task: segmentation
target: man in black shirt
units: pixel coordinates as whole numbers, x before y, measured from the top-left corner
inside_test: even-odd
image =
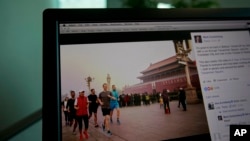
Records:
[[[94,113],[94,117],[95,127],[99,127],[97,123],[97,111],[99,104],[97,99],[97,95],[95,93],[95,89],[91,89],[91,93],[88,97],[89,103],[89,120],[92,116],[92,113]]]
[[[74,108],[75,98],[75,91],[71,90],[70,92],[71,96],[72,97],[68,100],[67,107],[69,109],[68,113],[69,111],[69,117],[70,125],[71,127],[74,121],[73,134],[76,134],[75,130],[77,126],[76,113],[76,109]]]
[[[183,108],[183,111],[186,111],[187,110],[186,105],[186,97],[185,90],[182,89],[184,88],[180,88],[179,93],[179,100]]]

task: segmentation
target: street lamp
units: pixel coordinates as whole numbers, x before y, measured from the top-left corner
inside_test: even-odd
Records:
[[[183,40],[174,40],[174,42],[176,49],[176,57],[177,55],[176,59],[178,60],[178,63],[185,66],[185,70],[187,83],[187,88],[191,88],[192,86],[191,82],[189,69],[188,62],[189,61],[188,54],[189,53],[191,52],[191,49],[188,43],[189,42],[185,40],[186,45],[186,49],[185,47],[184,49]]]
[[[87,83],[87,86],[90,92],[91,87],[90,84],[94,79],[95,78],[89,76],[86,78],[85,79]]]
[[[199,101],[198,96],[197,98],[196,88],[193,87],[191,82],[189,69],[188,60],[189,62],[188,53],[190,53],[192,51],[191,46],[188,40],[185,40],[185,46],[184,47],[183,40],[173,40],[176,52],[176,58],[178,61],[178,63],[185,66],[185,71],[187,83],[187,86],[185,90],[187,99],[187,103],[198,103]]]
[[[110,90],[111,79],[110,74],[107,74],[107,78],[108,90]]]

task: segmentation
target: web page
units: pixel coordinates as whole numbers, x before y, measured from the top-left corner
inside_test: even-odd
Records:
[[[213,32],[191,32],[192,42],[194,49],[201,85],[205,108],[209,125],[210,133],[211,137],[213,141],[229,141],[229,125],[234,124],[239,125],[250,124],[250,97],[249,93],[250,83],[250,40],[249,31],[248,30],[244,31],[235,31]]]
[[[107,82],[108,90],[112,91],[112,84],[116,85],[119,96],[119,105],[121,114],[120,119],[122,124],[116,124],[116,116],[114,113],[113,120],[115,123],[111,124],[109,128],[113,132],[112,139],[129,140],[167,140],[210,133],[212,141],[220,141],[229,140],[229,124],[249,124],[249,97],[247,90],[250,85],[250,79],[248,75],[250,64],[250,51],[249,34],[247,21],[230,21],[222,23],[221,21],[202,22],[188,22],[122,23],[91,23],[69,24],[60,24],[60,75],[61,101],[71,98],[70,91],[73,90],[77,99],[81,91],[85,91],[85,96],[90,95],[91,89],[95,89],[97,97],[103,90],[102,84]],[[106,138],[107,134],[101,127],[104,121],[100,104],[97,113],[97,122],[100,128],[94,128],[95,122],[92,116],[89,120],[89,128],[88,133],[93,136],[97,135],[102,138]],[[73,125],[68,126],[63,110],[62,112],[62,137],[64,141],[71,140],[79,137],[78,128],[73,131],[76,136],[72,136]],[[160,99],[164,90],[167,90],[169,94],[169,106],[160,105]],[[180,100],[179,94],[182,89],[186,91],[185,100]],[[145,100],[147,95],[150,100]]]

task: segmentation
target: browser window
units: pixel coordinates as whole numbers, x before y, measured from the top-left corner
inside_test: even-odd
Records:
[[[119,94],[119,105],[121,113],[121,125],[115,124],[110,124],[110,129],[113,133],[113,137],[123,140],[168,140],[190,136],[209,133],[212,141],[224,141],[229,140],[229,125],[234,124],[250,124],[250,110],[248,106],[250,102],[248,91],[250,84],[250,79],[248,74],[250,69],[250,48],[249,21],[242,20],[236,21],[213,21],[178,21],[166,22],[162,21],[156,22],[129,22],[71,23],[63,22],[59,24],[59,36],[58,40],[60,48],[60,77],[61,99],[62,103],[66,97],[71,98],[70,91],[75,90],[77,99],[79,92],[85,90],[85,96],[90,95],[91,89],[95,89],[97,97],[103,90],[102,84],[107,82],[108,90],[112,91],[112,85],[116,85],[117,90]],[[65,141],[75,138],[67,134],[73,130],[68,128],[65,116],[62,111],[62,139]],[[166,106],[161,108],[160,101],[163,95],[165,89],[169,95],[169,100],[168,113],[166,113]],[[100,105],[97,112],[97,122],[100,126],[104,123]],[[97,128],[95,132],[106,135],[101,128]],[[183,89],[185,92],[185,98],[181,100],[181,93]],[[94,119],[89,119],[89,125],[94,124]],[[134,132],[128,135],[123,132],[130,132]],[[154,128],[154,134],[150,129]],[[74,131],[78,132],[78,128]],[[115,114],[113,119],[116,119]]]

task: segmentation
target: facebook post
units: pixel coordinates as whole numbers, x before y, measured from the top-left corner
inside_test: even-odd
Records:
[[[204,103],[206,111],[209,127],[211,137],[213,141],[218,140],[224,141],[229,140],[230,135],[229,130],[229,126],[233,124],[240,125],[250,125],[250,97],[249,93],[250,83],[250,40],[249,31],[226,31],[224,32],[195,32],[191,33],[192,42],[197,63],[197,67],[200,79],[203,96]]]

